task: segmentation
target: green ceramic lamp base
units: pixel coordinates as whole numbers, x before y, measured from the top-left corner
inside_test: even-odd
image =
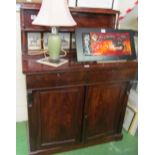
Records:
[[[57,63],[59,62],[60,55],[61,45],[61,38],[56,27],[52,27],[51,32],[51,34],[48,39],[48,50],[51,61],[54,63],[54,62]]]

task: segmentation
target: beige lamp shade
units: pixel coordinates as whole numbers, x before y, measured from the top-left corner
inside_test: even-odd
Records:
[[[68,7],[67,0],[43,0],[40,10],[37,16],[33,22],[31,23],[35,25],[50,26],[75,26],[76,24],[76,23],[72,17],[70,11]]]

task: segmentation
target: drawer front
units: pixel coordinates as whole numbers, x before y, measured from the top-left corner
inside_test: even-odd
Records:
[[[57,73],[46,74],[34,75],[28,75],[26,76],[27,84],[27,88],[29,89],[42,88],[46,87],[44,88],[50,87],[63,86],[79,84],[84,84],[85,80],[85,74],[82,72],[61,72]]]
[[[132,80],[135,76],[136,70],[134,69],[112,69],[110,70],[98,70],[93,72],[89,72],[88,75],[88,82],[89,84],[92,83],[104,82],[117,81],[127,81]]]

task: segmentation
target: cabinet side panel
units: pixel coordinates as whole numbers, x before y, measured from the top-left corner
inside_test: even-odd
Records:
[[[39,98],[38,94],[35,92],[28,92],[28,117],[29,133],[30,149],[32,151],[33,151],[37,150],[38,146],[38,131],[37,133],[38,127],[38,122],[39,124],[38,116],[39,108],[37,103],[40,101],[38,100]]]

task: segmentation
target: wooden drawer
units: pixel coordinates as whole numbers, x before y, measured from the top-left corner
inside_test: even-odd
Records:
[[[88,75],[88,82],[89,84],[92,83],[104,82],[115,81],[125,81],[132,80],[134,78],[136,71],[135,69],[112,69],[110,70],[98,70],[93,72],[89,72]]]
[[[84,84],[85,80],[85,76],[84,72],[58,72],[60,73],[56,73],[42,74],[44,73],[37,75],[39,74],[32,75],[28,75],[26,76],[27,84],[27,88],[29,89],[42,88],[61,86],[69,85],[80,84]]]

